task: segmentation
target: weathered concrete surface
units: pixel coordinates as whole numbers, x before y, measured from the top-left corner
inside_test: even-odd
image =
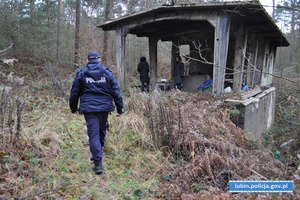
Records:
[[[270,129],[273,123],[275,114],[275,101],[276,91],[274,87],[272,87],[255,96],[239,102],[235,101],[233,102],[238,103],[237,109],[238,109],[240,113],[237,125],[245,131],[249,133],[248,136],[251,136],[257,138],[261,137],[263,133],[264,133]],[[230,99],[226,101],[231,102]]]

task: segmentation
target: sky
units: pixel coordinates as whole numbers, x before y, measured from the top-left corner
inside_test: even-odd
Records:
[[[264,7],[269,14],[271,17],[272,15],[272,7],[273,5],[272,0],[259,0],[260,2]],[[288,27],[285,27],[283,22],[279,22],[277,23],[276,23],[278,27],[283,31],[281,32],[288,32]],[[276,5],[279,1],[280,0],[275,0],[275,7]]]
[[[273,5],[272,0],[259,0],[261,4],[265,7],[266,10],[271,16],[272,12],[272,7]],[[277,2],[277,1],[278,0],[275,0],[275,6]]]

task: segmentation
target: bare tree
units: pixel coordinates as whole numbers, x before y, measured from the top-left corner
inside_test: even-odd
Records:
[[[272,17],[274,20],[275,16],[275,0],[272,0]]]
[[[297,0],[290,0],[291,12],[291,40],[293,41],[295,38],[296,20],[297,22],[296,15],[296,10],[295,10],[297,6],[297,2],[298,4]]]
[[[106,30],[104,33],[103,40],[103,48],[102,63],[105,65],[107,65],[107,58],[108,46],[109,34]],[[108,21],[110,19],[112,3],[112,0],[107,0],[106,4],[105,13],[105,21]]]
[[[35,8],[35,0],[29,0],[30,6],[30,21],[31,29],[32,39],[31,37],[32,41],[32,42],[31,52],[33,57],[35,54],[35,34],[36,30],[35,32],[34,18],[35,10],[34,12]]]
[[[299,63],[298,56],[299,55],[298,51],[299,47],[298,43],[299,39],[297,32],[299,24],[299,10],[300,2],[296,0],[283,0],[277,5],[276,14],[277,12],[276,19],[277,21],[281,21],[284,25],[286,27],[288,27],[288,31],[286,31],[289,38],[291,42],[290,52],[284,52],[284,53],[288,54],[284,56],[284,58],[288,57],[287,61],[290,61]],[[288,66],[289,63],[284,64]]]
[[[0,54],[3,53],[13,47],[14,44],[13,43],[11,44],[6,48],[2,50],[0,50]]]
[[[75,27],[76,25],[75,32],[75,54],[74,67],[76,68],[78,64],[79,60],[79,41],[80,25],[80,20],[81,10],[80,12],[81,6],[81,0],[76,0],[76,23]]]
[[[62,0],[58,0],[58,13],[57,28],[57,59],[60,64],[61,60],[61,55],[60,57],[61,53],[60,51],[61,43],[61,18],[63,11]]]

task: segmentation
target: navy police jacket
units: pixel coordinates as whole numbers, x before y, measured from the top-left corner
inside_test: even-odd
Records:
[[[114,111],[115,107],[113,104],[113,100],[117,108],[117,112],[121,115],[124,111],[123,102],[119,87],[117,82],[111,70],[101,64],[97,59],[93,59],[88,62],[87,66],[78,72],[74,80],[70,93],[69,105],[72,113],[75,113],[78,109],[78,100],[80,100],[79,113],[104,112],[110,112]]]

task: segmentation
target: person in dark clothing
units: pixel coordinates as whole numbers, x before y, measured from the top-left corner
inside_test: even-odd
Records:
[[[173,76],[175,86],[180,90],[182,89],[183,78],[184,74],[184,65],[182,61],[181,62],[181,58],[180,56],[176,56],[176,61],[174,65],[174,69]]]
[[[118,116],[125,112],[124,111],[123,101],[118,84],[111,70],[104,66],[100,62],[100,55],[96,52],[93,51],[88,53],[88,62],[85,68],[84,68],[77,73],[72,85],[70,93],[69,106],[72,113],[77,113],[78,109],[78,102],[80,99],[79,113],[84,115],[86,123],[89,140],[90,150],[92,155],[91,160],[94,161],[94,167],[93,169],[96,174],[100,174],[103,172],[102,159],[103,155],[102,148],[105,142],[106,130],[108,115],[110,112],[114,111],[116,105]]]
[[[150,79],[148,73],[149,75],[149,65],[144,56],[143,55],[140,59],[140,63],[138,65],[137,70],[140,74],[141,90],[141,92],[144,92],[145,90],[145,83],[146,85],[146,91],[149,92],[149,85]]]

